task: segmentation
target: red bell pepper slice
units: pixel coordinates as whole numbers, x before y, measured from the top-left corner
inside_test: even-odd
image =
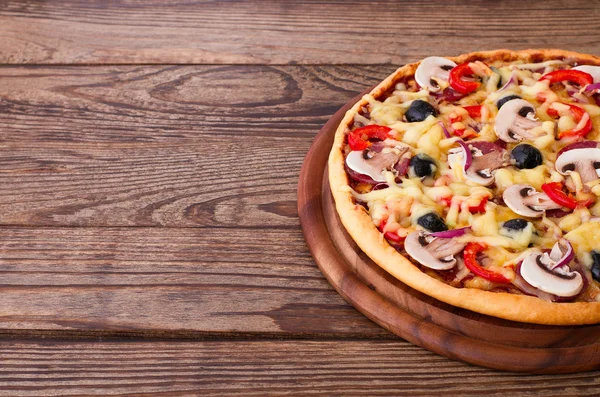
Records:
[[[474,242],[470,242],[465,247],[463,255],[465,265],[470,271],[479,276],[493,282],[509,284],[510,280],[503,275],[489,270],[482,267],[477,260],[477,254],[484,251],[489,247],[486,244]]]
[[[385,232],[384,234],[384,238],[388,240],[392,241],[396,243],[401,243],[407,238],[404,236],[400,236],[395,232]],[[383,219],[378,227],[382,233],[387,223],[387,219]]]
[[[547,194],[550,199],[556,203],[564,207],[572,209],[576,209],[578,203],[574,198],[563,191],[563,184],[559,182],[551,182],[542,184],[541,188],[543,192]]]
[[[546,183],[541,186],[543,192],[547,194],[550,199],[556,203],[573,210],[579,207],[588,207],[595,203],[594,198],[589,197],[582,200],[578,200],[571,194],[565,193],[563,184],[559,182],[549,182],[551,183]]]
[[[565,81],[569,81],[577,84],[582,87],[588,84],[593,84],[593,77],[588,73],[582,71],[576,70],[570,70],[557,70],[546,74],[541,77],[539,81],[543,81],[547,80],[550,81],[550,84],[557,83]]]
[[[385,126],[377,125],[368,125],[350,132],[348,135],[348,143],[350,147],[353,151],[358,150],[363,150],[367,148],[373,144],[368,140],[372,139],[384,140],[387,138],[391,138],[390,134],[391,128]]]
[[[452,69],[449,74],[449,83],[452,88],[458,92],[462,94],[468,94],[475,91],[480,87],[481,83],[473,81],[466,81],[461,78],[470,75],[474,75],[474,73],[468,62],[462,64],[457,66]]]
[[[572,129],[564,131],[559,132],[558,137],[560,139],[567,137],[583,137],[592,130],[592,123],[591,118],[587,112],[582,108],[578,106],[571,104],[563,104],[568,106],[570,112],[574,119],[577,124],[577,126]],[[552,117],[559,117],[560,115],[558,111],[551,105],[547,111],[548,115]],[[585,121],[582,126],[580,123],[585,117]]]
[[[449,197],[443,197],[438,200],[446,204],[447,207],[451,207],[452,203],[452,196],[447,196]]]
[[[465,106],[463,107],[468,113],[470,117],[474,119],[477,118],[481,117],[481,113],[482,105],[475,105],[471,106]]]
[[[484,213],[486,212],[486,208],[485,207],[488,201],[488,197],[484,197],[479,204],[480,205],[474,206],[469,206],[469,211],[471,214]]]
[[[404,242],[405,238],[406,237],[402,237],[397,234],[398,233],[392,232],[387,232],[385,233],[384,234],[384,238],[391,241],[398,243]]]
[[[449,118],[449,122],[452,124],[457,122],[461,122],[463,119],[463,117],[462,116],[455,113],[452,113]]]

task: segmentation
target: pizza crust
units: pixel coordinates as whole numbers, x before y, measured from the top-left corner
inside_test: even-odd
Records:
[[[552,325],[569,325],[592,324],[600,322],[600,302],[576,302],[560,303],[544,301],[536,297],[499,292],[493,292],[471,288],[456,288],[427,275],[387,243],[363,207],[355,203],[344,167],[343,149],[345,137],[354,118],[361,108],[369,103],[363,98],[348,111],[337,129],[328,164],[331,190],[342,223],[348,232],[361,249],[377,264],[400,281],[421,292],[448,304],[495,317],[521,322]],[[449,58],[458,64],[478,60],[491,62],[496,60],[511,61],[540,62],[553,59],[573,59],[581,63],[600,65],[600,58],[589,55],[566,51],[549,49],[545,50],[510,51],[505,50],[471,53]],[[374,88],[369,94],[376,98],[388,91],[402,77],[413,75],[419,63],[413,63],[400,68]]]

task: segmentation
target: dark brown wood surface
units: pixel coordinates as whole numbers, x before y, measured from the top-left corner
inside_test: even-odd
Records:
[[[181,342],[133,342],[127,343],[105,342],[19,341],[0,342],[0,355],[4,359],[0,372],[5,379],[0,390],[0,396],[81,396],[96,395],[157,396],[166,397],[200,395],[223,396],[291,396],[306,395],[323,397],[335,395],[360,396],[386,396],[395,395],[418,396],[473,396],[540,395],[556,397],[597,396],[600,380],[590,374],[538,375],[525,376],[506,372],[492,371],[443,358],[406,342],[379,341],[206,341],[201,343]]]
[[[476,50],[504,48],[516,49],[556,47],[595,53],[598,48],[598,11],[594,2],[561,0],[527,2],[519,0],[489,1],[390,0],[374,2],[368,0],[356,1],[234,1],[120,0],[107,2],[102,0],[43,1],[25,0],[21,1],[4,1],[0,11],[1,38],[0,43],[0,62],[12,64],[106,64],[152,63],[271,64],[299,63],[304,64],[399,64],[417,60],[432,54],[455,55]]]
[[[403,63],[431,55],[452,55],[480,49],[557,47],[600,55],[596,24],[600,11],[599,3],[583,1],[318,2],[266,1],[8,1],[0,1],[0,360],[0,395],[300,395],[462,395],[595,395],[599,372],[557,376],[523,376],[487,370],[447,359],[407,343],[368,320],[339,296],[318,270],[304,242],[296,208],[296,188],[301,165],[316,133],[335,111],[357,93],[378,82]]]

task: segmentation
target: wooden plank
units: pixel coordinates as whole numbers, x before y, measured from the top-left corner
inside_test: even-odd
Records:
[[[12,333],[23,331],[53,334],[60,330],[75,331],[73,335],[101,333],[127,335],[204,337],[214,335],[228,336],[253,335],[288,337],[328,336],[341,337],[395,338],[358,313],[337,294],[314,265],[298,228],[284,230],[240,228],[236,229],[214,228],[11,228],[0,228],[0,329]]]
[[[184,64],[197,63],[260,64],[310,63],[314,64],[383,63],[403,64],[430,55],[452,55],[484,49],[560,48],[598,54],[597,28],[598,2],[560,0],[525,2],[517,0],[499,2],[477,1],[455,1],[450,4],[433,1],[358,1],[348,5],[346,1],[325,2],[249,1],[222,2],[204,1],[195,2],[154,0],[86,1],[57,0],[41,2],[31,0],[7,2],[0,10],[0,63],[15,64],[94,64],[159,63]]]
[[[350,66],[307,67],[233,66],[109,67],[4,67],[0,72],[0,225],[106,226],[156,226],[189,227],[205,226],[248,227],[291,227],[297,225],[296,190],[298,173],[313,137],[333,112],[356,93],[384,78],[394,67]]]
[[[443,358],[401,341],[277,341],[191,342],[39,342],[5,341],[0,343],[2,362],[0,369],[0,396],[76,396],[91,395],[166,396],[228,396],[232,395],[257,396],[309,395],[314,396],[382,396],[399,395],[422,396],[507,396],[528,396],[537,395],[566,397],[597,395],[600,378],[600,372],[564,375],[520,375],[483,369]]]

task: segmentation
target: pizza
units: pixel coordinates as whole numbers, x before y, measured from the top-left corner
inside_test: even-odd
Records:
[[[403,66],[369,92],[348,111],[337,129],[328,164],[330,187],[341,222],[362,251],[387,272],[414,289],[449,304],[483,314],[520,322],[557,325],[591,324],[600,322],[600,57],[559,50],[497,51],[472,53],[450,58],[431,56],[416,63]]]

